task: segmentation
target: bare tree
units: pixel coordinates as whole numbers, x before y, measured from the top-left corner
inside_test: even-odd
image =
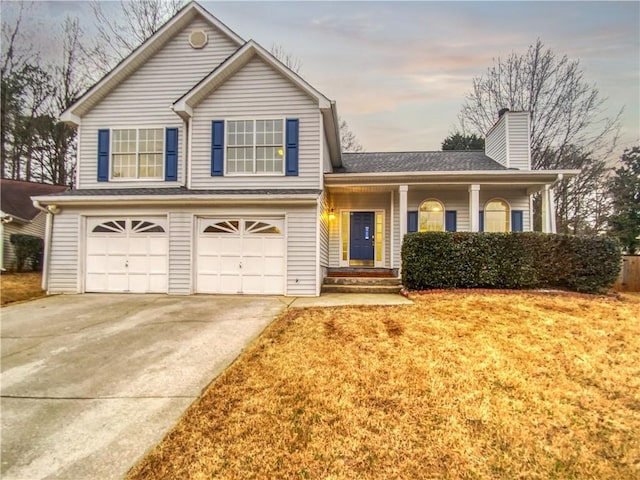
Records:
[[[350,129],[347,123],[344,119],[340,118],[339,121],[339,127],[341,144],[341,148],[343,152],[352,153],[364,152],[364,147],[361,145],[356,136]]]
[[[103,7],[105,3],[98,0],[93,0],[91,4],[95,21],[96,37],[94,43],[83,48],[90,63],[89,68],[99,76],[107,73],[120,61],[152,35],[170,18],[181,8],[182,0],[136,0],[130,1],[120,0],[118,14],[107,13]]]
[[[270,51],[272,55],[286,66],[295,73],[300,74],[303,65],[301,60],[285,50],[281,45],[272,44]]]
[[[496,121],[498,111],[503,108],[529,112],[531,129],[530,134],[532,162],[532,169],[543,169],[571,168],[575,164],[576,150],[580,152],[582,174],[572,182],[563,182],[556,190],[556,198],[559,204],[567,204],[569,196],[596,195],[595,185],[600,185],[605,170],[601,167],[615,147],[622,113],[622,108],[612,119],[605,114],[606,98],[601,97],[597,88],[585,80],[578,60],[558,56],[538,39],[524,54],[512,53],[506,58],[494,60],[494,65],[486,70],[484,75],[474,78],[472,91],[467,95],[459,116],[463,130],[468,128],[483,136]],[[565,217],[558,217],[559,223],[569,224],[566,214],[577,216],[575,224],[582,218],[592,219],[582,198],[575,198],[571,202],[575,207],[564,212]],[[535,199],[536,215],[539,223],[539,199]]]

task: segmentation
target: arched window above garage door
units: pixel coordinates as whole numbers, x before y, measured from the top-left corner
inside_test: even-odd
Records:
[[[258,234],[262,235],[267,234],[281,234],[282,232],[280,227],[276,225],[262,221],[253,221],[249,220],[245,222],[244,226],[245,230],[245,233],[252,234]]]
[[[239,233],[239,220],[224,220],[222,221],[214,221],[214,223],[208,225],[203,229],[203,233],[229,234],[235,234]]]
[[[160,225],[148,221],[138,220],[132,220],[132,233],[164,233],[165,229]]]
[[[92,232],[97,233],[124,233],[126,230],[126,220],[110,220],[97,225],[92,229]]]

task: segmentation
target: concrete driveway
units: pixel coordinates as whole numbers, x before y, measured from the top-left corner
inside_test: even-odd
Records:
[[[168,431],[207,385],[228,366],[251,341],[285,308],[287,300],[281,297],[211,296],[172,297],[164,295],[112,295],[87,294],[74,296],[55,296],[1,309],[1,478],[38,480],[43,478],[100,479],[121,478],[136,461]]]

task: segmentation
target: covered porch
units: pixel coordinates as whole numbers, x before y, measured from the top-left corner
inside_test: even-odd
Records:
[[[555,208],[553,200],[553,188],[563,177],[563,172],[528,172],[504,170],[489,172],[438,172],[403,174],[385,173],[325,175],[327,190],[326,204],[328,223],[328,269],[367,268],[388,269],[398,275],[401,263],[400,255],[402,239],[406,233],[417,231],[466,231],[470,232],[491,231],[533,231],[533,194],[542,194],[543,215],[542,232],[555,233]]]

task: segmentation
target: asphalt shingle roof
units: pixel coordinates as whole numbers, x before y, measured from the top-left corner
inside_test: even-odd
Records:
[[[334,173],[371,173],[404,172],[457,171],[506,170],[502,165],[485,155],[484,151],[430,151],[426,152],[389,152],[367,153],[342,153],[343,168],[335,171]]]
[[[315,189],[259,189],[227,190],[198,190],[188,189],[184,187],[171,187],[169,188],[124,188],[102,189],[90,189],[72,190],[55,195],[56,196],[114,196],[157,195],[173,195],[177,196],[188,195],[282,195],[320,194],[322,191]]]
[[[30,197],[59,193],[69,188],[64,186],[22,181],[7,179],[2,179],[0,183],[0,208],[4,213],[26,220],[31,220],[37,216],[40,211],[34,207]]]

